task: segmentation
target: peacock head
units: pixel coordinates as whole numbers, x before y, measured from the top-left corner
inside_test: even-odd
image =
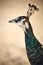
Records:
[[[31,16],[34,12],[34,10],[38,10],[36,11],[40,10],[34,5],[29,4],[29,8],[27,12],[27,16],[21,16],[15,19],[8,21],[12,23],[17,23],[17,25],[21,27],[24,32],[26,32],[27,29],[28,31],[29,27],[29,20],[30,14]]]
[[[39,10],[35,5],[31,5],[29,2],[28,6],[27,17],[29,17],[37,11],[39,11]]]
[[[28,30],[29,28],[29,21],[28,23],[29,20],[27,16],[21,16],[17,18],[9,21],[11,23],[16,23],[25,33],[27,28]]]

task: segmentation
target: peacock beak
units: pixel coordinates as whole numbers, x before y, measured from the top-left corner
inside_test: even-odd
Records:
[[[9,23],[16,23],[18,22],[14,20],[10,20]]]

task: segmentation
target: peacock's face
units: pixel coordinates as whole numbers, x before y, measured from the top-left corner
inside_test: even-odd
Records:
[[[8,22],[15,23],[25,32],[27,31],[25,30],[29,28],[29,26],[28,19],[26,18],[22,19],[18,18],[10,21]]]
[[[15,23],[13,22],[17,23],[17,25],[23,29],[23,31],[27,32],[26,31],[26,29],[29,29],[29,17],[35,12],[33,11],[38,11],[39,9],[34,5],[29,4],[29,8],[27,12],[27,16],[21,16],[17,18],[10,21],[9,22]]]
[[[29,28],[29,25],[26,19],[22,19],[24,20],[20,20],[22,21],[17,23],[17,25],[19,25],[19,28],[20,26],[25,33],[27,31],[25,30]]]

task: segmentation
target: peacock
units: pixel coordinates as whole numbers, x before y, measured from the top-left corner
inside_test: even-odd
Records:
[[[14,19],[9,21],[9,23],[16,23],[21,27],[24,32],[25,36],[25,40],[26,50],[27,56],[29,60],[31,65],[43,65],[43,49],[41,44],[35,36],[33,32],[32,26],[29,20],[30,16],[35,13],[33,12],[35,11],[39,11],[39,10],[35,5],[31,5],[30,3],[28,4],[29,8],[27,12],[27,16],[20,16]]]

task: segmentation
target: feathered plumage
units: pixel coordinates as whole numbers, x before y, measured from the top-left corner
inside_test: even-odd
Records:
[[[29,22],[29,29],[27,30],[26,28],[27,33],[25,33],[25,36],[26,48],[28,58],[31,64],[32,65],[43,65],[43,50],[42,46],[39,41],[38,41],[34,35],[33,31],[32,30],[31,24]]]
[[[33,32],[33,30],[29,20],[29,17],[28,16],[30,16],[30,12],[32,14],[33,13],[33,10],[31,10],[27,13],[28,14],[28,16],[21,16],[8,22],[16,22],[18,24],[19,23],[19,25],[23,30],[24,30],[24,33],[25,33],[25,45],[26,45],[26,52],[27,52],[27,56],[29,60],[31,65],[43,65],[43,49],[41,43],[37,39],[35,36]],[[29,4],[29,7],[31,7],[31,8],[34,7],[34,10],[37,10],[36,6],[35,5],[31,5]],[[23,29],[23,27],[25,28]],[[22,26],[24,26],[22,27]],[[28,13],[29,13],[29,14]],[[24,29],[25,29],[25,30]]]
[[[25,37],[25,41],[27,54],[29,60],[31,64],[32,65],[43,65],[43,50],[42,46],[38,40],[36,38],[33,32],[32,27],[29,21],[29,29],[26,28]],[[20,21],[24,19],[28,19],[27,18],[26,16],[21,16],[19,17],[17,18],[19,19],[15,19],[12,21],[11,22],[15,21],[14,22],[18,23]]]

